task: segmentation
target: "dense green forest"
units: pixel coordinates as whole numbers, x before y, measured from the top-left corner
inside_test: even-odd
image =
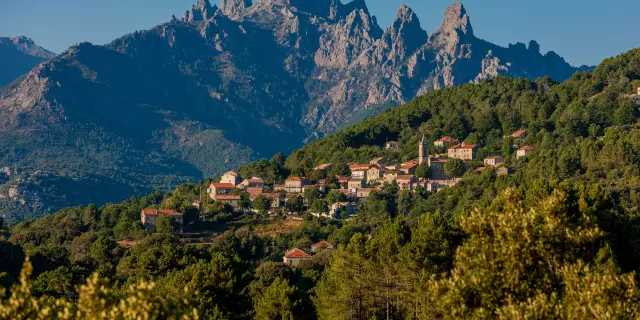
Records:
[[[418,140],[424,134],[432,141],[445,134],[481,146],[478,157],[502,155],[514,174],[498,176],[492,167],[480,172],[469,170],[458,184],[430,195],[422,190],[398,193],[397,186],[388,184],[361,203],[358,217],[348,220],[328,220],[306,216],[297,228],[267,236],[258,231],[262,224],[278,222],[255,215],[240,215],[222,207],[206,211],[206,220],[201,222],[191,204],[210,181],[180,187],[169,193],[156,192],[117,204],[69,208],[40,219],[2,226],[0,245],[0,285],[8,289],[0,307],[0,318],[14,319],[55,318],[131,318],[282,319],[634,319],[640,316],[639,268],[640,261],[640,111],[630,97],[640,82],[640,48],[605,61],[593,71],[583,72],[560,84],[544,78],[536,81],[502,78],[431,92],[411,102],[312,143],[285,158],[282,154],[238,169],[243,176],[261,176],[270,184],[294,174],[313,176],[312,168],[321,163],[367,162],[380,154],[400,161],[416,158]],[[181,210],[193,231],[217,230],[212,241],[197,241],[164,233],[148,234],[139,222],[140,210],[152,206]],[[322,251],[296,267],[281,264],[283,252],[295,247],[306,248],[323,238],[337,245],[337,249]],[[516,160],[509,135],[522,127],[529,132],[523,144],[537,148],[538,153]],[[400,142],[397,154],[381,148],[388,139]],[[306,201],[317,200],[318,195],[305,195]]]

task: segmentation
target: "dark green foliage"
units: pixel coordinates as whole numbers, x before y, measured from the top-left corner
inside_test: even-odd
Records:
[[[463,175],[466,170],[465,164],[462,160],[453,158],[455,159],[450,159],[446,162],[444,167],[445,171],[448,177],[455,178],[461,177]]]

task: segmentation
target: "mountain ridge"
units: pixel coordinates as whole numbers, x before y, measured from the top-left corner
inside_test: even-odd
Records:
[[[248,0],[224,0],[219,7],[206,0],[200,0],[179,19],[173,15],[167,23],[123,36],[103,46],[83,42],[33,69],[22,81],[0,97],[0,123],[5,126],[0,133],[0,164],[27,176],[9,177],[0,190],[11,213],[18,202],[29,212],[48,212],[58,207],[86,202],[88,196],[100,203],[119,200],[105,195],[86,195],[75,190],[73,183],[82,189],[99,189],[102,179],[127,192],[144,192],[214,175],[248,162],[280,152],[287,153],[309,141],[392,106],[399,105],[427,92],[454,85],[480,81],[500,75],[533,78],[550,75],[558,80],[568,78],[577,70],[555,54],[541,55],[537,43],[501,47],[475,37],[465,7],[457,2],[448,8],[440,28],[430,35],[422,29],[417,15],[407,6],[401,7],[393,24],[383,31],[362,0],[343,4],[337,0],[324,0],[312,4],[298,0],[265,0],[254,3]],[[71,182],[49,196],[61,201],[39,201],[42,185],[34,182],[33,173],[39,171]],[[79,194],[65,201],[64,191]]]
[[[0,88],[10,83],[26,73],[38,64],[42,62],[55,57],[55,54],[39,46],[30,38],[23,36],[17,36],[13,37],[0,37],[0,57],[2,57],[0,64]]]

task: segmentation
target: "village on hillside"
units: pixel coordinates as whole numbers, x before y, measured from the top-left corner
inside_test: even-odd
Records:
[[[242,177],[237,171],[229,171],[222,175],[218,181],[212,182],[206,190],[207,201],[196,200],[192,205],[201,211],[211,207],[226,208],[227,211],[285,216],[289,219],[301,219],[302,214],[307,213],[317,217],[348,220],[357,216],[360,204],[374,192],[380,192],[386,184],[397,185],[398,194],[404,191],[413,192],[420,190],[429,193],[434,193],[458,183],[463,175],[470,170],[470,162],[477,161],[478,145],[465,143],[449,136],[444,136],[433,142],[433,149],[442,153],[430,154],[430,144],[424,135],[418,144],[418,158],[400,163],[393,163],[385,157],[378,157],[366,163],[347,163],[349,175],[331,175],[333,163],[324,163],[316,166],[314,170],[322,179],[313,180],[300,176],[289,176],[282,185],[267,185],[261,177]],[[167,215],[172,216],[177,228],[176,232],[182,232],[183,219],[182,214],[174,210],[158,209],[144,209],[141,214],[141,220],[148,232],[155,232],[155,224],[158,216]],[[509,175],[513,170],[505,164],[505,160],[502,156],[496,155],[484,158],[481,166],[476,166],[473,170],[479,173],[489,167],[495,168],[496,175]],[[516,158],[522,158],[537,151],[531,146],[521,146],[528,131],[521,129],[506,137],[513,141],[513,147],[516,151]],[[310,259],[311,255],[300,249],[294,248],[286,253],[283,258],[285,263],[296,265],[300,260]],[[398,141],[387,141],[383,148],[392,153],[398,151]],[[314,245],[327,249],[334,248],[331,244],[325,242]],[[315,252],[317,248],[311,247],[311,253]]]

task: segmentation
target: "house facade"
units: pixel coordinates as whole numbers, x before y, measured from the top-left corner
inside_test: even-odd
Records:
[[[180,213],[174,210],[166,209],[143,209],[141,213],[141,221],[146,230],[150,232],[156,232],[155,223],[158,217],[162,215],[168,215],[173,217],[175,222],[179,225],[179,229],[178,232],[182,232],[183,220],[183,214]]]
[[[448,158],[455,158],[463,160],[475,160],[477,149],[478,151],[478,146],[474,144],[466,144],[463,142],[462,144],[451,146],[448,150]]]
[[[303,192],[303,188],[306,184],[306,179],[296,176],[289,178],[285,180],[284,190],[288,192],[289,193],[301,193]]]
[[[265,181],[258,177],[251,177],[253,178],[246,179],[242,181],[239,185],[239,187],[244,189],[251,188],[262,188],[266,186]]]
[[[316,252],[323,250],[330,249],[334,249],[334,245],[325,240],[323,240],[319,242],[311,245],[311,252],[315,253]]]
[[[351,177],[354,178],[362,179],[366,181],[367,179],[367,172],[369,169],[373,167],[373,165],[369,164],[351,164],[350,163],[349,168],[351,172]]]
[[[358,178],[354,178],[356,177],[349,179],[348,184],[348,188],[349,190],[356,189],[360,189],[365,187],[366,185],[365,180]]]
[[[484,165],[486,166],[490,166],[495,167],[499,165],[504,163],[504,158],[500,156],[493,156],[484,159]]]
[[[241,197],[238,195],[232,195],[226,194],[224,195],[217,195],[215,200],[218,202],[225,204],[228,204],[234,208],[238,208]]]
[[[519,158],[527,156],[528,154],[535,153],[536,151],[536,149],[530,146],[526,146],[517,150],[516,157]]]
[[[398,142],[396,141],[387,141],[385,145],[385,149],[388,150],[397,151],[398,149]]]
[[[297,248],[295,248],[288,251],[287,251],[283,257],[283,262],[288,265],[296,267],[302,261],[311,259],[312,257],[308,254],[302,250]]]
[[[368,170],[366,175],[367,177],[367,182],[375,182],[379,180],[382,176],[384,168],[383,170],[381,167],[373,165],[369,170]]]
[[[211,199],[216,200],[216,196],[220,195],[224,195],[230,193],[235,187],[236,186],[230,183],[224,183],[220,182],[218,183],[211,183],[208,189],[207,188],[207,192],[211,198]]]
[[[235,187],[236,186],[242,182],[242,178],[238,172],[234,171],[229,171],[227,172],[221,176],[220,182],[222,183],[226,183],[231,184]]]

